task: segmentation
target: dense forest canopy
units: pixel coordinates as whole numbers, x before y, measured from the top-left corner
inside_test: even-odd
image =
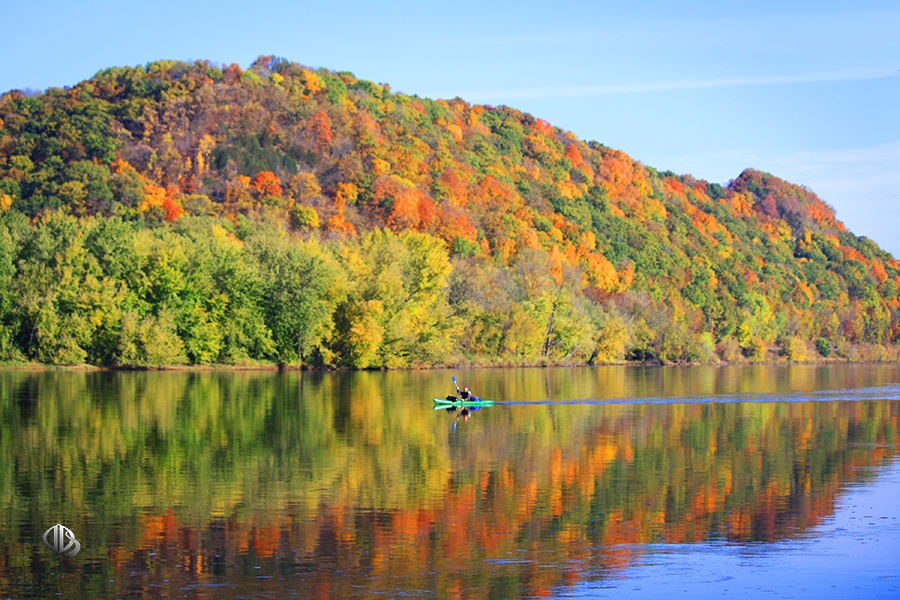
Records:
[[[33,93],[7,92],[0,99],[0,361],[139,366],[179,364],[275,362],[290,365],[372,368],[443,364],[532,364],[646,360],[666,362],[769,360],[775,355],[797,361],[836,357],[858,360],[897,359],[900,264],[875,244],[846,230],[829,206],[808,189],[749,168],[726,186],[655,170],[597,142],[587,142],[517,109],[407,96],[344,72],[316,70],[276,57],[261,57],[250,67],[164,61],[131,68],[110,68],[70,88]]]

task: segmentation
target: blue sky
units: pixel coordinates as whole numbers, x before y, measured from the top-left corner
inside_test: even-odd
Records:
[[[390,84],[393,90],[433,98],[461,97],[470,102],[513,106],[588,139],[622,150],[648,166],[725,184],[749,166],[808,187],[836,209],[838,217],[857,235],[866,235],[900,258],[900,2],[892,0],[742,2],[702,0],[670,2],[537,2],[461,1],[449,3],[332,1],[315,3],[260,0],[250,3],[155,0],[77,2],[5,0],[0,10],[0,90],[70,86],[109,66],[133,66],[161,59],[204,60],[247,67],[257,56],[273,54],[308,66],[350,71],[362,78]]]

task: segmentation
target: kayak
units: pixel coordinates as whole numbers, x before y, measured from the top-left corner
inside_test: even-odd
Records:
[[[449,400],[445,398],[434,398],[434,403],[436,408],[451,407],[471,407],[492,406],[495,401],[481,399],[463,400],[457,399],[453,400]]]

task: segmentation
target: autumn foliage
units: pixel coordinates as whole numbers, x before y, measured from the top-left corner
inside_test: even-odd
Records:
[[[471,105],[461,99],[434,101],[391,92],[390,86],[264,56],[249,68],[164,61],[137,67],[107,69],[69,89],[50,89],[32,96],[15,90],[0,97],[0,212],[10,235],[6,250],[19,261],[29,235],[14,215],[26,216],[40,230],[43,216],[57,211],[81,219],[121,219],[130,231],[195,217],[217,220],[239,240],[247,242],[254,221],[278,222],[289,231],[284,244],[300,243],[312,235],[340,256],[344,245],[373,231],[414,232],[435,240],[454,266],[443,297],[454,327],[440,333],[449,348],[455,339],[468,339],[467,359],[522,362],[641,359],[674,362],[783,359],[803,355],[785,351],[788,339],[806,340],[812,358],[814,345],[835,348],[833,356],[891,358],[900,329],[900,264],[870,240],[853,235],[812,191],[750,168],[724,186],[651,168],[597,142],[586,142],[538,118],[511,108]],[[32,314],[11,300],[0,306],[10,337],[8,351],[35,357],[34,336],[23,334]],[[157,298],[143,296],[136,305],[145,316],[158,313]],[[210,290],[191,310],[212,310],[218,291]],[[326,332],[315,360],[334,363]],[[182,339],[191,319],[177,317]],[[757,349],[780,347],[780,357]],[[6,285],[24,273],[8,271]]]

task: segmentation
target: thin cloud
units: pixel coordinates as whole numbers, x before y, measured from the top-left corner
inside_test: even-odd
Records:
[[[751,76],[704,79],[691,79],[594,86],[518,89],[471,92],[462,97],[485,100],[490,99],[524,99],[602,96],[687,90],[746,86],[841,82],[880,79],[900,76],[900,69],[857,69],[811,73],[807,74]]]

